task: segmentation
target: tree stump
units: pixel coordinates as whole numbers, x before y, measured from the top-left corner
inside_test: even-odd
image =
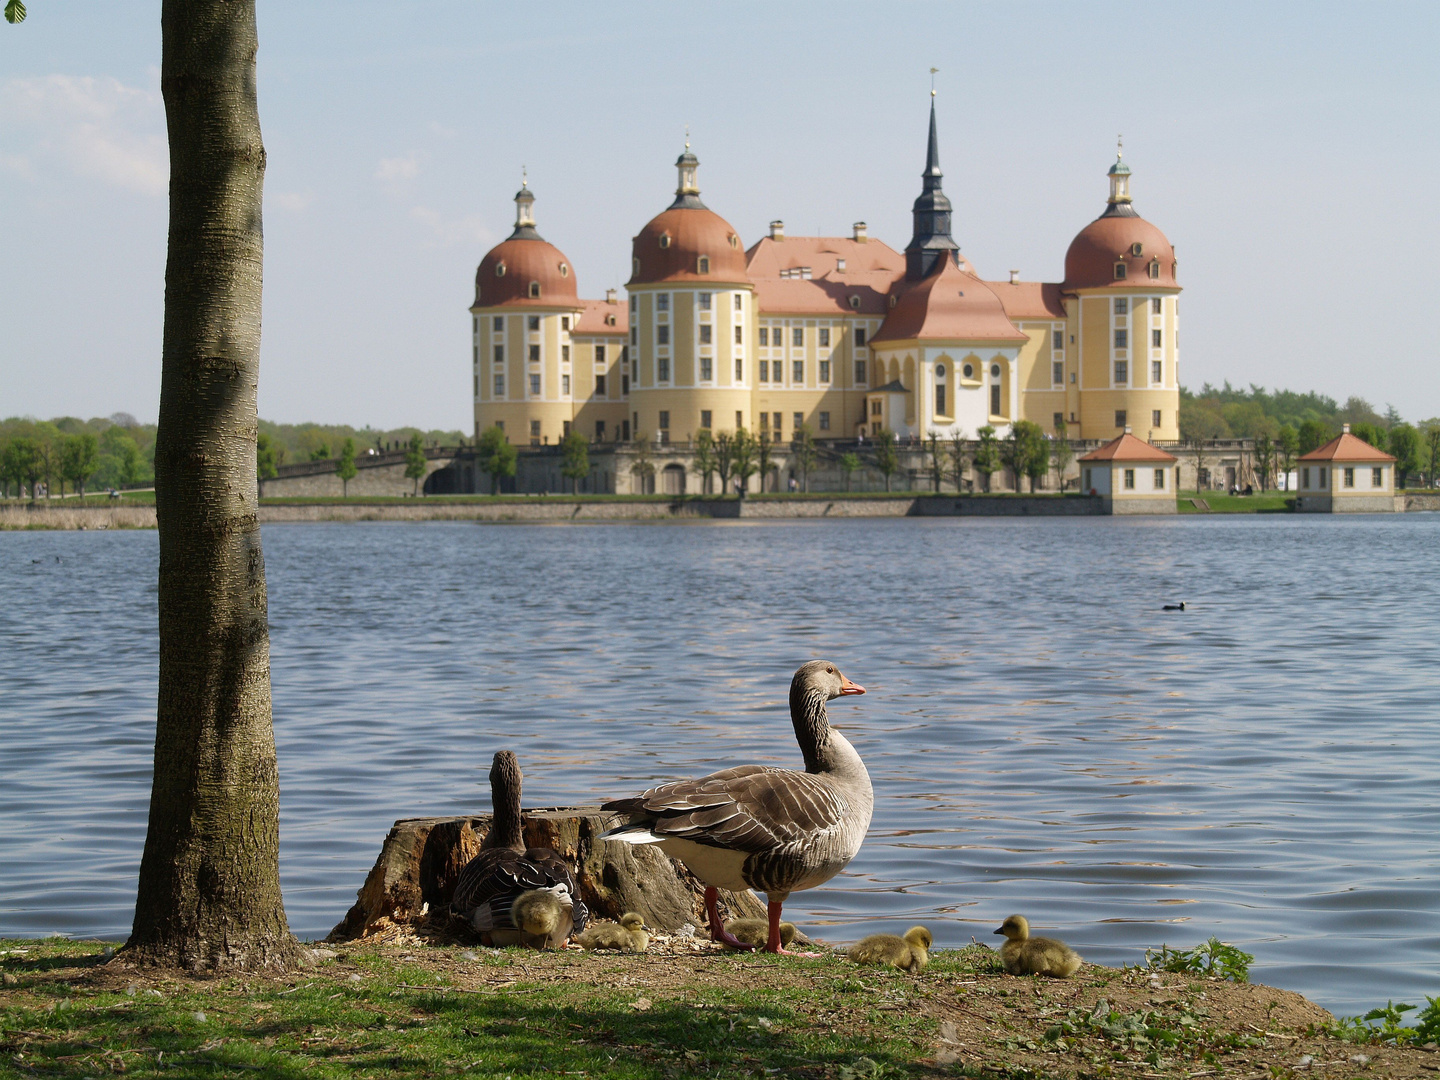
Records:
[[[704,925],[703,884],[680,862],[665,855],[658,847],[599,839],[602,833],[626,821],[626,816],[592,807],[525,810],[522,817],[525,845],[554,849],[573,867],[582,899],[595,917],[617,920],[628,910],[639,913],[648,925],[664,931]],[[390,927],[443,922],[461,869],[477,854],[490,824],[490,815],[403,819],[393,825],[355,903],[326,939],[333,942],[356,940]],[[766,917],[766,906],[752,891],[736,892],[720,891],[722,917]]]

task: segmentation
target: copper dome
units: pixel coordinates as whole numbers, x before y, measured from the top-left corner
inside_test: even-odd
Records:
[[[1175,254],[1170,242],[1157,227],[1132,213],[1128,214],[1108,212],[1085,227],[1072,241],[1065,258],[1065,290],[1110,287],[1131,289],[1149,287],[1179,288],[1175,275]],[[1117,276],[1117,265],[1124,265],[1123,276]]]
[[[508,305],[540,307],[579,306],[575,274],[568,258],[553,245],[543,240],[511,237],[493,248],[483,257],[476,274],[475,308]]]
[[[665,282],[712,283],[749,283],[744,246],[730,224],[708,208],[672,206],[650,221],[633,240],[632,276],[628,284],[633,286]]]

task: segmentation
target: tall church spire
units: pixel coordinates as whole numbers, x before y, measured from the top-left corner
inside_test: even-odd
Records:
[[[951,235],[952,206],[941,187],[943,175],[939,163],[938,140],[934,93],[932,88],[926,167],[922,175],[922,192],[913,205],[913,236],[906,250],[906,280],[917,281],[929,275],[944,254],[960,250]]]

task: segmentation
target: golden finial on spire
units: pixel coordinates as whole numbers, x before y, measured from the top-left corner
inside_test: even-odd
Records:
[[[931,67],[929,70],[931,75],[931,94],[932,98],[936,96],[935,81],[935,76],[938,72],[939,69],[935,67]]]
[[[522,189],[527,188],[528,186],[528,176],[527,167],[522,164]]]
[[[685,140],[684,145],[687,152],[690,148],[690,133],[688,123],[685,126]]]
[[[1123,156],[1123,134],[1117,134],[1117,161],[1122,160]]]

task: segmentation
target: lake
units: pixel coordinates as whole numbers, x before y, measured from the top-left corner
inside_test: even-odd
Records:
[[[282,879],[292,928],[319,938],[344,915],[395,818],[488,810],[487,767],[496,748],[513,747],[523,764],[527,806],[593,802],[667,780],[744,762],[800,763],[785,705],[790,675],[807,658],[828,657],[870,693],[832,703],[831,714],[867,761],[877,792],[870,837],[844,876],[789,900],[786,916],[831,942],[925,921],[941,946],[1001,941],[990,932],[1013,911],[1102,964],[1142,963],[1146,947],[1191,947],[1215,935],[1256,955],[1251,979],[1299,991],[1342,1015],[1440,990],[1440,586],[1440,514],[1350,517],[1300,516],[567,525],[370,524],[266,526],[275,725],[281,776]],[[0,544],[0,934],[123,937],[129,931],[148,800],[155,704],[157,536],[154,532],[3,533]]]

